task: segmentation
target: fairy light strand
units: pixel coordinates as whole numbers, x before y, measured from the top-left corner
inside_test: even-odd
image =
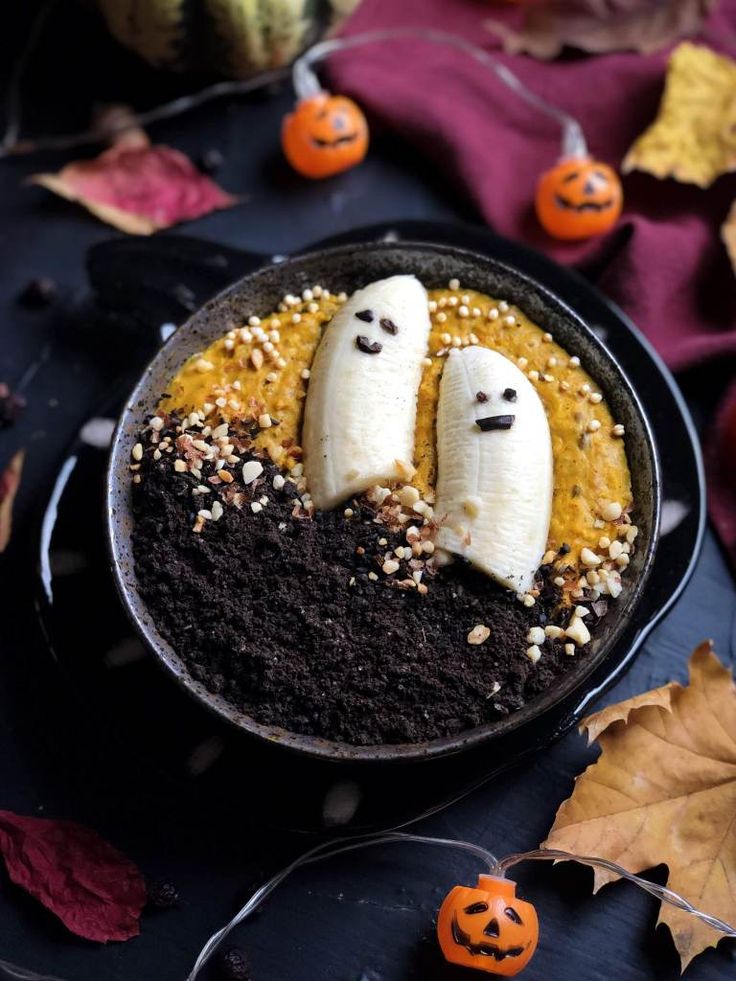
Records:
[[[698,918],[709,926],[728,937],[736,938],[736,929],[724,921],[700,910],[674,891],[645,879],[630,872],[616,863],[609,860],[596,857],[580,856],[558,849],[538,849],[510,855],[498,862],[495,868],[495,874],[504,875],[509,868],[523,861],[572,861],[608,871],[633,883],[654,897]]]
[[[475,844],[456,840],[422,836],[399,832],[392,832],[376,836],[371,836],[347,843],[339,841],[325,842],[308,851],[296,859],[256,890],[234,917],[222,928],[211,936],[200,953],[186,981],[196,981],[200,972],[217,948],[233,929],[254,912],[274,889],[295,871],[304,866],[326,860],[351,851],[388,843],[409,842],[456,848],[470,852],[483,861],[488,867],[490,873],[498,864],[498,860],[487,850]]]
[[[611,872],[633,883],[654,897],[696,917],[725,936],[736,939],[736,928],[718,918],[698,909],[676,892],[635,875],[616,863],[603,858],[576,855],[557,849],[539,849],[513,854],[499,860],[483,847],[464,841],[423,836],[400,832],[391,832],[362,838],[348,843],[337,841],[326,842],[301,855],[255,891],[243,906],[226,925],[210,937],[202,949],[186,981],[196,981],[202,969],[222,942],[232,930],[250,916],[285,879],[301,867],[327,860],[347,852],[390,843],[417,843],[456,848],[470,852],[486,863],[489,874],[504,877],[508,869],[524,861],[573,861]]]
[[[323,89],[311,67],[332,54],[368,44],[381,43],[404,39],[412,39],[457,49],[469,55],[496,75],[498,79],[528,104],[557,123],[562,128],[562,157],[586,157],[588,153],[585,138],[581,127],[575,118],[547,101],[527,87],[511,69],[487,51],[456,35],[436,29],[407,27],[370,31],[344,38],[330,39],[315,44],[301,55],[294,63],[292,73],[294,88],[298,99],[310,98],[320,93]]]
[[[46,17],[37,22],[16,68],[8,102],[6,130],[0,142],[0,159],[40,151],[69,149],[108,139],[133,125],[144,126],[181,115],[206,103],[223,97],[245,95],[284,80],[291,74],[295,91],[300,100],[323,91],[313,67],[334,53],[369,44],[406,39],[411,39],[453,48],[464,52],[496,75],[498,79],[528,104],[555,122],[562,129],[562,157],[586,157],[587,147],[582,129],[576,119],[531,90],[503,63],[487,51],[456,35],[431,28],[400,28],[370,31],[344,38],[330,39],[313,45],[294,62],[291,70],[287,67],[274,69],[247,80],[222,81],[192,94],[185,95],[146,111],[130,115],[118,124],[100,128],[93,127],[78,133],[25,139],[20,138],[21,114],[18,94],[22,75]]]

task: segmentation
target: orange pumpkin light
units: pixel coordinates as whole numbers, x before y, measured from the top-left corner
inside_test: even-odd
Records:
[[[538,219],[546,231],[553,237],[565,240],[583,239],[606,232],[614,225],[621,213],[623,198],[621,183],[615,171],[607,165],[588,158],[568,158],[560,161],[556,166],[542,174],[537,185],[535,202]]]
[[[536,911],[533,905],[516,898],[516,884],[510,880],[486,874],[479,875],[477,887],[455,886],[446,897],[439,911],[437,923],[437,935],[443,955],[451,963],[503,976],[514,976],[527,965],[536,950],[539,930]]]
[[[304,176],[314,179],[328,177],[355,166],[363,160],[368,148],[369,137],[367,121],[357,104],[347,97],[330,95],[327,91],[299,101],[293,112],[284,118],[282,130],[282,146],[287,159],[293,168]]]

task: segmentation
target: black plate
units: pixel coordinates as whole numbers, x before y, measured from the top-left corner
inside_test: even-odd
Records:
[[[579,278],[522,246],[510,243],[482,230],[418,223],[366,229],[319,245],[390,237],[431,240],[492,253],[546,284],[599,332],[637,389],[654,429],[661,457],[663,486],[663,533],[645,596],[614,653],[593,677],[587,695],[561,703],[544,722],[494,744],[492,757],[484,748],[447,759],[389,768],[295,759],[229,730],[176,689],[137,644],[118,602],[107,565],[100,505],[107,453],[78,438],[65,460],[43,523],[39,609],[49,643],[59,664],[68,672],[98,721],[122,738],[127,752],[138,752],[165,780],[151,782],[151,791],[199,796],[205,787],[210,808],[215,800],[225,809],[234,805],[233,782],[249,772],[248,783],[269,786],[268,800],[260,802],[262,818],[314,831],[336,822],[349,831],[399,824],[441,807],[568,731],[629,665],[648,633],[674,602],[689,577],[700,548],[704,524],[703,468],[691,420],[674,382],[655,353],[622,313]],[[143,329],[138,351],[131,345],[130,375],[135,377],[150,351],[152,336],[166,322],[176,323],[220,288],[269,258],[173,236],[144,241],[121,240],[96,247],[90,255],[90,274],[103,312],[128,321],[134,314]],[[126,385],[101,411],[102,417],[116,418]],[[95,645],[91,650],[89,611],[94,610]]]

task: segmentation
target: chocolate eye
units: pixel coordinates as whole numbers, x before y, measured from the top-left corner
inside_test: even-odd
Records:
[[[606,175],[600,171],[594,171],[594,176],[604,183],[608,183],[608,179]]]
[[[477,902],[470,905],[465,908],[464,912],[469,915],[473,915],[483,913],[488,910],[488,903],[482,902]]]
[[[504,911],[506,916],[511,920],[517,924],[521,925],[522,921],[520,917],[516,911],[512,907],[507,907]]]
[[[332,123],[333,127],[336,131],[340,131],[346,129],[347,122],[345,116],[341,114],[338,114],[333,117]]]
[[[566,184],[576,179],[580,176],[579,172],[575,171],[567,175],[563,178],[562,182]]]

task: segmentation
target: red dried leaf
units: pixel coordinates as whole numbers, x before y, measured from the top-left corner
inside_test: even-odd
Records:
[[[102,942],[113,940],[123,941],[139,934],[139,918],[147,897],[143,876],[131,861],[92,830],[73,822],[20,816],[8,811],[0,811],[0,848],[11,880],[31,894],[58,917],[70,931],[86,939]]]
[[[224,191],[210,178],[200,172],[183,153],[166,145],[152,146],[141,129],[125,132],[108,150],[93,159],[72,162],[55,174],[37,174],[28,179],[71,201],[77,201],[102,220],[127,233],[147,235],[180,222],[195,219],[216,210],[231,207],[238,200]]]
[[[25,453],[21,450],[15,454],[6,468],[0,474],[0,554],[4,551],[10,540],[12,525],[12,512],[14,502],[20,483]]]

